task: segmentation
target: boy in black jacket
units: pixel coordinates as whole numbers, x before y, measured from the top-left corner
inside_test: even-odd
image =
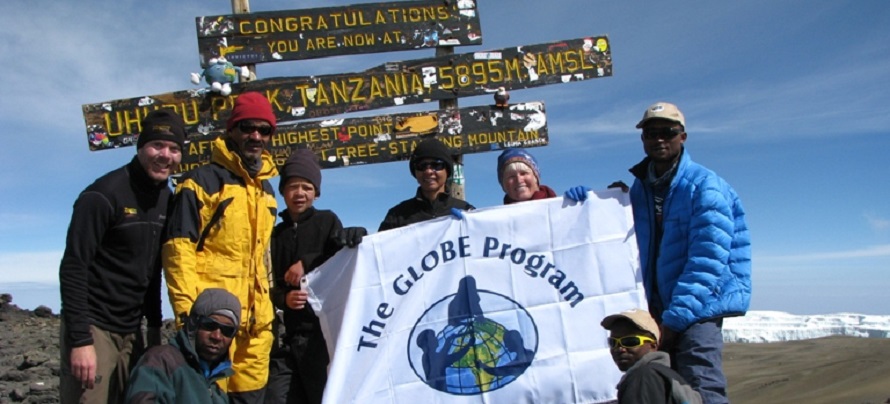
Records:
[[[272,230],[271,255],[274,277],[271,295],[276,308],[282,311],[285,332],[273,346],[269,380],[265,396],[265,403],[321,403],[329,359],[326,346],[317,317],[307,303],[308,293],[300,288],[302,277],[322,264],[344,246],[353,247],[360,243],[363,236],[367,234],[366,229],[359,227],[344,228],[336,214],[329,210],[320,210],[313,207],[314,201],[320,196],[321,174],[317,159],[312,151],[305,149],[298,149],[293,151],[282,168],[279,189],[288,208],[280,214],[282,221]]]

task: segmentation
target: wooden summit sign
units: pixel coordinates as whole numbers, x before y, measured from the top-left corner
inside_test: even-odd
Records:
[[[135,144],[142,118],[152,110],[163,107],[174,108],[186,122],[189,139],[222,133],[237,94],[247,91],[259,91],[269,98],[279,123],[334,115],[350,112],[494,93],[500,87],[512,90],[611,76],[612,72],[611,48],[605,36],[593,36],[550,43],[505,48],[499,50],[459,54],[401,62],[389,63],[358,73],[303,77],[272,78],[233,85],[233,94],[229,96],[210,94],[205,88],[84,105],[83,109],[90,148],[94,150],[113,148]]]
[[[442,46],[477,45],[482,43],[480,23],[474,1],[423,0],[360,4],[336,7],[197,17],[196,24],[201,65],[207,68],[210,59],[222,56],[235,65],[317,58],[339,55],[397,51]]]
[[[417,142],[435,135],[456,154],[464,154],[490,151],[510,147],[534,147],[547,145],[549,141],[544,102],[530,102],[510,105],[503,108],[492,106],[481,106],[449,110],[403,113],[370,117],[300,122],[280,125],[269,142],[271,154],[279,166],[283,165],[293,149],[304,148],[312,150],[316,155],[322,168],[331,168],[408,159]],[[193,139],[186,147],[178,172],[191,170],[210,161],[214,136],[200,139]]]

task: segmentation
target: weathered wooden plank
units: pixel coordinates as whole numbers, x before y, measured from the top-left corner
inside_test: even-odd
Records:
[[[322,168],[332,168],[395,161],[407,159],[417,143],[424,138],[437,135],[456,155],[496,150],[508,147],[535,147],[548,145],[549,140],[544,102],[527,102],[500,108],[492,105],[462,108],[458,110],[446,110],[392,114],[370,117],[315,121],[305,121],[280,125],[270,141],[270,150],[277,164],[282,165],[294,148],[307,148],[314,151]],[[215,135],[207,135],[190,141],[184,152],[180,172],[189,170],[209,162]]]
[[[461,1],[424,0],[357,4],[344,6],[215,16],[196,17],[199,54],[202,66],[207,67],[210,59],[222,56],[236,64],[248,64],[317,58],[339,55],[387,52],[443,46],[480,45],[482,41],[481,26],[474,1]]]
[[[514,47],[492,51],[476,52],[385,64],[363,72],[309,77],[288,77],[259,80],[233,85],[233,95],[223,96],[198,89],[84,105],[83,109],[91,150],[97,150],[132,145],[142,118],[153,109],[167,106],[176,109],[184,118],[190,138],[221,132],[237,94],[247,91],[259,91],[269,98],[279,123],[330,116],[343,113],[493,93],[500,87],[512,90],[611,76],[612,72],[611,51],[607,37],[596,36],[542,44]]]

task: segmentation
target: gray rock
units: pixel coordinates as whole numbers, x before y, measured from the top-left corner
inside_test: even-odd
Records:
[[[8,294],[0,294],[0,404],[11,403],[59,403],[60,358],[59,335],[60,317],[48,309],[44,310],[38,308],[34,312],[23,310],[12,304],[12,296]],[[166,320],[162,329],[162,339],[165,343],[175,332],[175,326],[172,321]]]
[[[29,375],[25,372],[20,370],[14,369],[9,369],[4,373],[0,376],[0,380],[16,382],[23,382],[29,380]]]
[[[15,388],[9,393],[9,397],[15,401],[22,401],[28,397],[28,394],[24,389],[20,388]]]
[[[29,351],[23,355],[23,360],[19,366],[19,369],[22,370],[28,369],[39,366],[49,361],[50,358],[45,351]]]
[[[40,382],[35,382],[30,384],[29,387],[31,393],[38,392],[50,391],[52,389],[52,385],[42,381]]]
[[[46,306],[41,305],[37,307],[34,311],[34,315],[41,318],[49,318],[53,317],[53,314],[52,309]]]

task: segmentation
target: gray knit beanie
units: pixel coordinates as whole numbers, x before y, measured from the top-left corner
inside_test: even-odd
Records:
[[[241,305],[238,299],[231,293],[224,289],[218,288],[209,288],[202,291],[196,299],[190,311],[190,321],[194,324],[202,317],[208,317],[214,314],[222,315],[230,319],[236,327],[240,325],[241,311]]]

